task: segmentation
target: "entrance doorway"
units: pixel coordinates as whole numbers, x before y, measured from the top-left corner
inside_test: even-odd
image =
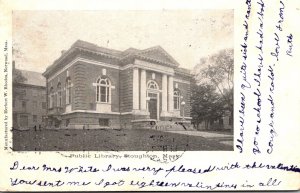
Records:
[[[148,110],[150,114],[150,119],[153,119],[158,120],[159,118],[159,103],[158,99],[159,93],[153,93],[148,91],[148,99],[149,97],[148,106]]]
[[[150,98],[148,106],[150,115],[150,119],[157,119],[157,99],[153,98]]]

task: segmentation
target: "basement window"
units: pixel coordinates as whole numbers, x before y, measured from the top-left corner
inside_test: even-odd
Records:
[[[101,118],[99,118],[99,125],[102,126],[109,126],[109,119]]]

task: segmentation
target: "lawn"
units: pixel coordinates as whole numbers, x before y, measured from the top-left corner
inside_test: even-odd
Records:
[[[132,130],[120,129],[100,129],[96,130],[48,130],[36,131],[32,130],[24,131],[13,131],[13,149],[16,151],[216,151],[221,150],[232,151],[234,146],[219,143],[219,139],[207,139],[203,137],[169,133],[155,130],[137,129]]]

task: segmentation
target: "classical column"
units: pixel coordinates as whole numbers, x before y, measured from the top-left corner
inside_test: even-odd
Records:
[[[140,106],[142,111],[146,111],[146,72],[143,68],[141,71],[140,86],[140,102],[141,106]]]
[[[133,68],[133,110],[138,110],[139,108],[139,72],[138,68]]]
[[[168,96],[168,83],[167,76],[168,75],[164,74],[162,76],[162,115],[164,116],[167,112],[167,108],[168,102],[167,104],[168,98],[167,98]]]
[[[172,113],[174,108],[174,100],[173,96],[174,92],[173,85],[173,76],[169,76],[168,81],[168,109],[169,113]]]

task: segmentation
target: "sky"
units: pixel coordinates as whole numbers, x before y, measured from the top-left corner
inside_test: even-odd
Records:
[[[200,62],[201,58],[209,56],[225,48],[234,48],[234,35],[233,10],[219,10],[160,10],[116,11],[112,10],[108,11],[13,11],[13,44],[15,49],[19,52],[13,56],[16,62],[16,68],[40,72],[44,72],[46,68],[50,65],[61,55],[61,51],[69,49],[74,42],[79,39],[93,43],[99,46],[123,51],[131,47],[139,49],[144,49],[159,45],[163,48],[184,68],[191,69]]]

